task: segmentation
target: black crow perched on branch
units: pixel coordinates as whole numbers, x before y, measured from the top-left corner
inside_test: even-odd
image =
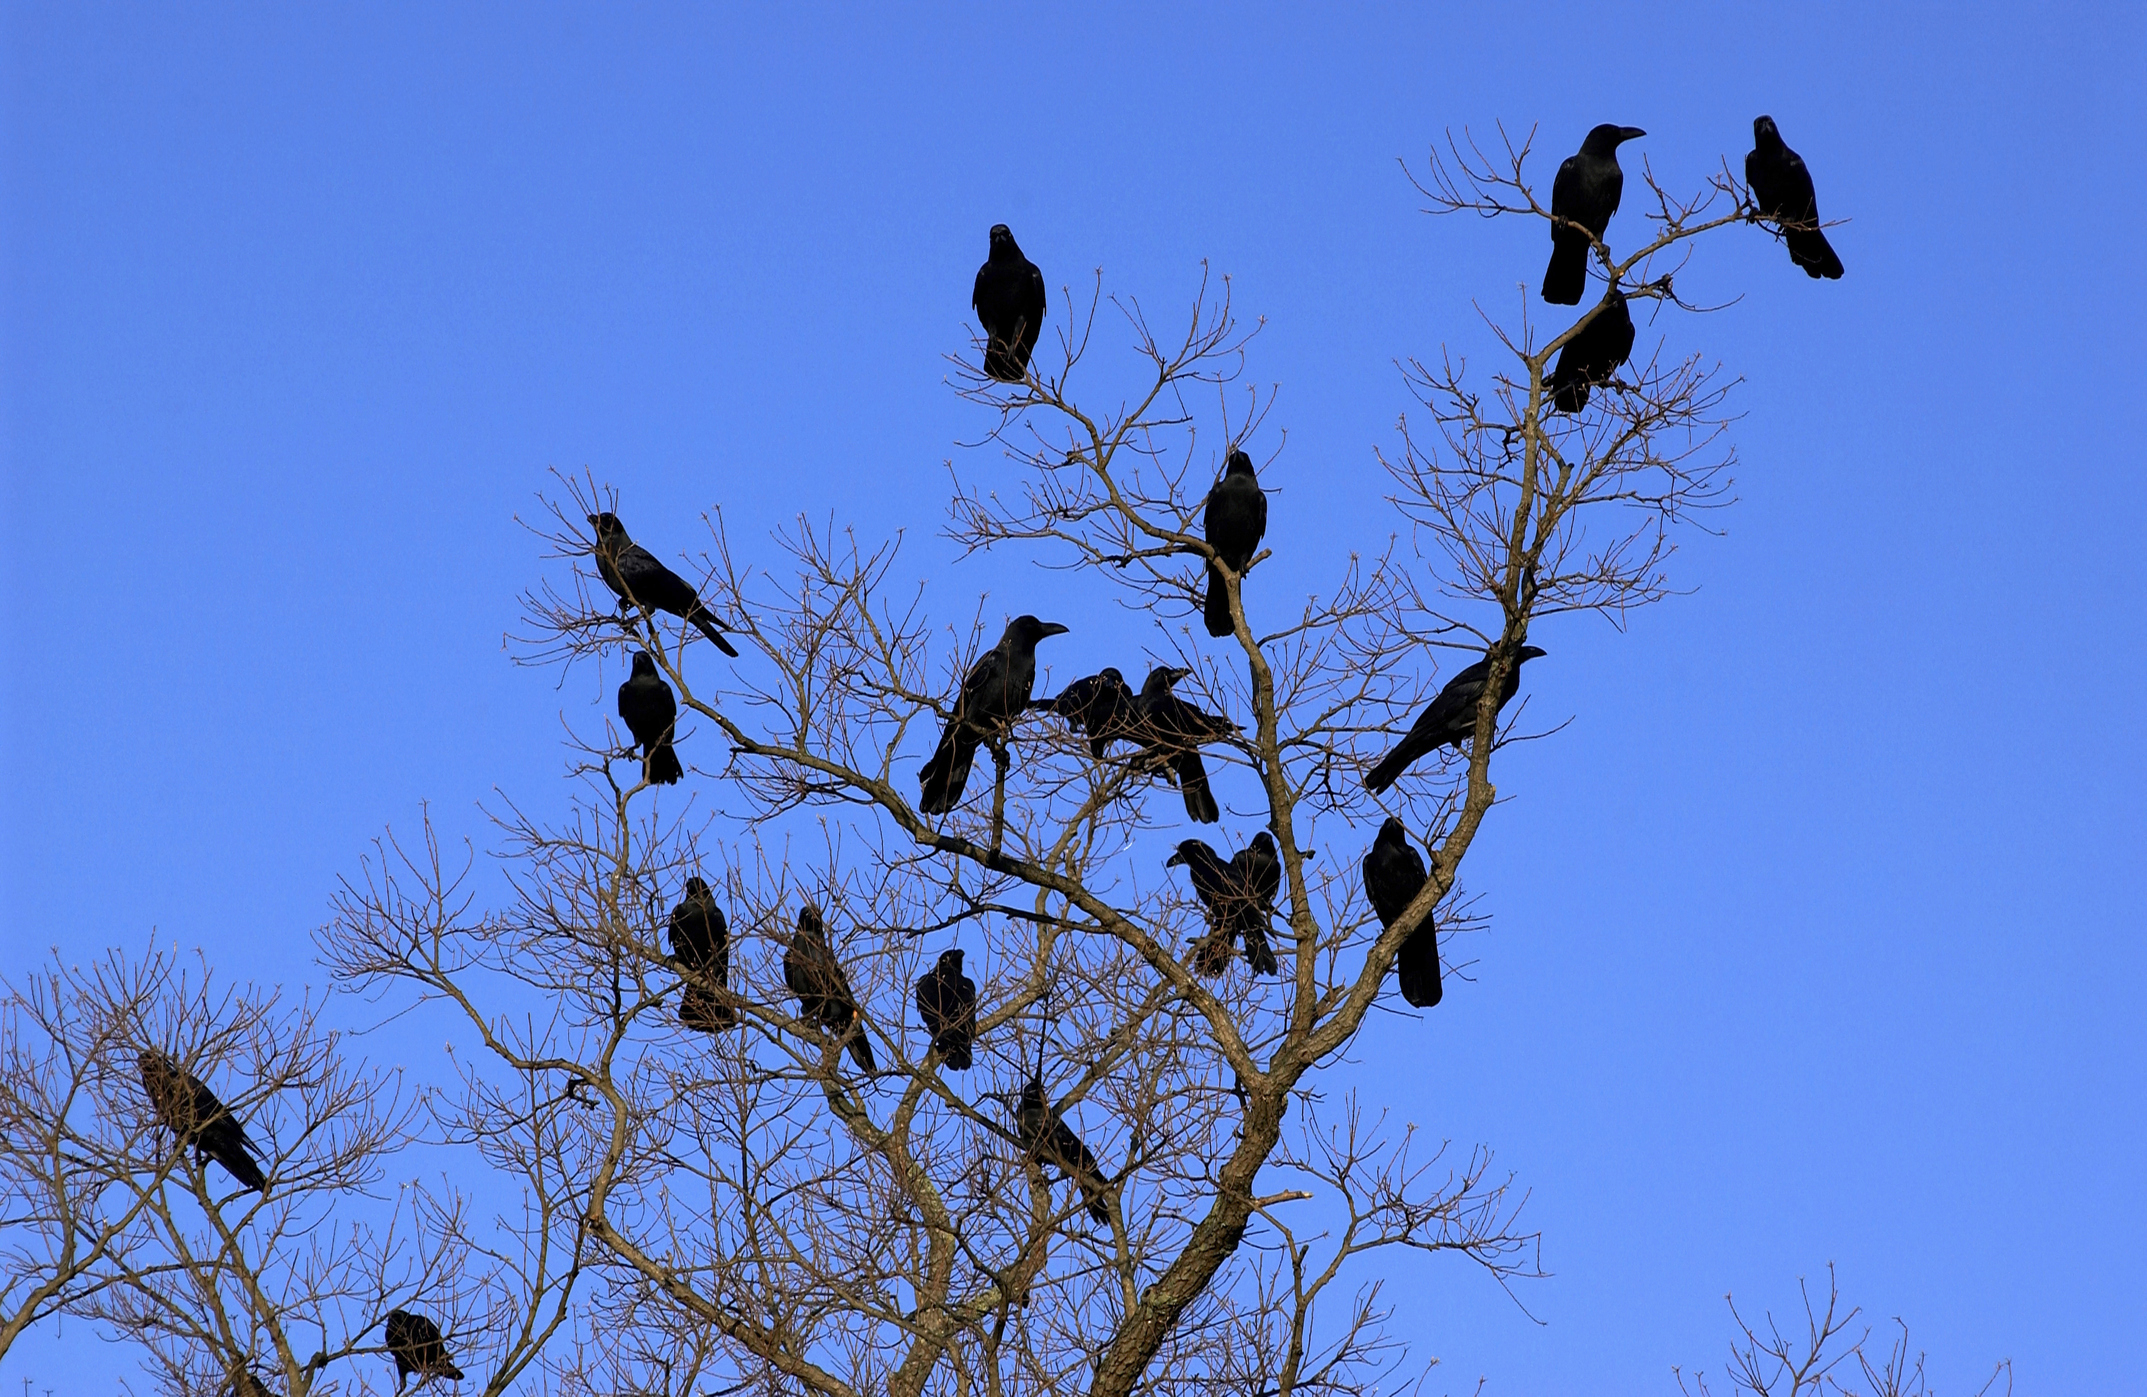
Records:
[[[633,656],[631,673],[617,691],[617,711],[643,751],[647,779],[654,784],[676,784],[684,773],[673,744],[677,707],[675,696],[648,653],[640,650]]]
[[[1036,646],[1041,639],[1068,632],[1067,626],[1039,621],[1034,615],[1021,615],[1009,623],[996,647],[979,658],[965,677],[935,753],[919,772],[922,791],[919,807],[924,814],[942,814],[952,810],[962,797],[976,747],[982,742],[1001,738],[1030,702],[1036,675]]]
[[[1621,201],[1623,177],[1616,150],[1625,141],[1646,135],[1640,128],[1601,124],[1590,130],[1579,151],[1562,163],[1554,178],[1551,201],[1553,250],[1540,291],[1545,302],[1577,306],[1585,290],[1592,237],[1600,241]]]
[[[1448,682],[1412,725],[1400,743],[1366,775],[1365,784],[1374,794],[1386,790],[1416,760],[1447,745],[1458,746],[1472,737],[1475,729],[1477,704],[1488,682],[1489,658],[1471,664]],[[1521,664],[1547,653],[1536,646],[1522,646],[1507,672],[1498,697],[1498,710],[1517,693]]]
[[[1110,1220],[1105,1198],[1109,1186],[1094,1155],[1057,1113],[1047,1106],[1040,1077],[1033,1075],[1022,1091],[1016,1109],[1017,1136],[1031,1156],[1041,1163],[1051,1165],[1075,1182],[1083,1194],[1090,1217],[1101,1224]]]
[[[1617,369],[1629,359],[1636,335],[1625,294],[1613,289],[1584,326],[1561,348],[1555,368],[1544,380],[1556,411],[1575,415],[1585,408],[1592,387],[1609,381]]]
[[[988,338],[983,366],[992,379],[1008,382],[1023,381],[1046,313],[1046,290],[1041,271],[1025,257],[1006,224],[992,226],[988,258],[976,275],[972,303]]]
[[[397,1308],[385,1317],[385,1343],[396,1364],[398,1379],[397,1391],[401,1392],[411,1373],[417,1374],[421,1384],[432,1377],[444,1377],[452,1381],[461,1381],[465,1375],[451,1360],[439,1327],[432,1319]]]
[[[1092,757],[1102,760],[1110,743],[1117,740],[1137,740],[1135,694],[1125,683],[1122,673],[1114,667],[1107,667],[1098,673],[1069,683],[1056,698],[1033,700],[1031,706],[1046,709],[1065,719],[1074,732],[1087,734]]]
[[[1391,926],[1421,891],[1428,879],[1426,864],[1410,843],[1402,820],[1391,816],[1385,820],[1362,864],[1365,891],[1383,929]],[[1430,1007],[1439,1003],[1444,989],[1433,917],[1428,914],[1402,943],[1397,959],[1398,978],[1404,999],[1414,1007]]]
[[[1172,686],[1192,671],[1160,665],[1149,672],[1135,701],[1135,734],[1143,746],[1135,759],[1137,769],[1153,773],[1166,772],[1181,790],[1188,815],[1198,823],[1215,823],[1220,814],[1199,750],[1202,745],[1231,738],[1238,730],[1235,724],[1205,712],[1172,694]]]
[[[1267,936],[1274,898],[1280,887],[1281,869],[1272,837],[1264,830],[1227,862],[1202,839],[1182,840],[1165,866],[1186,866],[1196,895],[1203,905],[1210,932],[1195,944],[1192,961],[1195,972],[1213,978],[1227,970],[1237,939],[1244,938],[1244,956],[1256,975],[1277,973],[1278,963]]]
[[[727,922],[704,880],[694,875],[686,880],[683,900],[671,911],[667,930],[673,961],[686,977],[678,1017],[682,1026],[704,1032],[714,1032],[737,1023],[734,1009],[721,998],[720,990],[727,988],[729,957]]]
[[[870,1073],[877,1067],[853,992],[826,939],[820,914],[810,903],[801,908],[796,933],[785,953],[783,965],[786,985],[800,1001],[800,1016],[813,1020],[845,1041],[859,1068]]]
[[[976,1025],[976,984],[963,973],[963,950],[955,948],[942,952],[933,969],[916,982],[915,999],[921,1021],[947,1069],[966,1070],[972,1066],[972,1050]]]
[[[143,1086],[160,1124],[171,1131],[181,1147],[192,1146],[198,1163],[214,1158],[243,1188],[266,1195],[269,1182],[257,1158],[259,1153],[241,1123],[204,1082],[161,1051],[145,1048],[138,1050],[137,1061]]]
[[[1845,269],[1821,227],[1812,178],[1802,158],[1784,142],[1772,117],[1763,115],[1754,120],[1754,149],[1746,155],[1746,178],[1761,217],[1778,223],[1794,264],[1804,269],[1810,278],[1840,279]]]
[[[645,612],[661,611],[689,622],[729,657],[739,654],[716,625],[714,618],[692,587],[645,549],[631,539],[617,515],[608,512],[586,516],[597,534],[592,553],[602,580],[619,597],[621,612],[637,608]]]
[[[1258,550],[1267,526],[1268,502],[1259,485],[1253,464],[1246,452],[1234,450],[1228,455],[1223,476],[1211,489],[1205,501],[1204,536],[1226,566],[1241,575]],[[1212,562],[1208,565],[1204,617],[1207,632],[1214,637],[1229,636],[1233,631],[1225,578]]]

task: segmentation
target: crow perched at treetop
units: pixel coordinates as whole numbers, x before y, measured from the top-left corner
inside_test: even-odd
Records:
[[[1182,840],[1165,866],[1186,866],[1210,929],[1194,946],[1192,963],[1196,973],[1212,978],[1226,972],[1239,936],[1244,937],[1245,957],[1256,975],[1277,973],[1278,964],[1267,935],[1273,900],[1280,887],[1280,863],[1270,834],[1261,830],[1249,845],[1226,862],[1203,839]]]
[[[1424,861],[1410,843],[1401,819],[1388,817],[1363,861],[1363,880],[1367,895],[1383,929],[1391,926],[1418,894],[1429,877]],[[1444,994],[1434,921],[1429,914],[1403,942],[1396,961],[1400,987],[1406,1001],[1417,1008],[1437,1005]]]
[[[1364,784],[1374,793],[1386,790],[1413,762],[1445,745],[1459,746],[1473,736],[1477,705],[1488,678],[1489,658],[1471,664],[1448,682],[1413,724],[1400,743],[1367,774]],[[1521,664],[1547,653],[1536,646],[1522,646],[1507,673],[1498,696],[1498,710],[1517,693]]]
[[[987,374],[996,381],[1019,382],[1024,379],[1046,312],[1045,282],[1039,269],[1025,257],[1006,224],[999,224],[991,227],[989,253],[975,280],[972,304],[988,337],[984,363]]]
[[[853,992],[826,939],[819,911],[809,903],[800,909],[796,933],[785,953],[783,965],[786,985],[799,1000],[801,1017],[812,1019],[847,1042],[851,1054],[862,1071],[876,1071],[876,1065]]]
[[[729,657],[739,654],[726,638],[693,588],[645,549],[631,540],[617,515],[607,512],[586,516],[597,534],[592,553],[603,581],[619,598],[622,613],[637,607],[645,611],[661,611],[689,622]]]
[[[444,1377],[452,1381],[461,1381],[465,1375],[451,1360],[439,1328],[432,1319],[397,1308],[385,1317],[385,1344],[394,1359],[398,1375],[397,1391],[401,1392],[410,1374],[417,1373],[421,1383],[433,1377]]]
[[[145,1048],[138,1050],[137,1061],[142,1083],[159,1123],[171,1131],[181,1147],[192,1146],[198,1163],[214,1158],[243,1188],[266,1195],[269,1181],[257,1159],[259,1153],[241,1123],[204,1082],[161,1051]]]
[[[1267,525],[1268,503],[1259,485],[1253,463],[1244,451],[1234,450],[1228,454],[1224,474],[1206,496],[1203,536],[1232,571],[1241,574],[1257,552]],[[1233,631],[1226,584],[1222,574],[1212,562],[1208,565],[1204,617],[1208,633],[1214,637],[1229,636]]]
[[[1091,756],[1101,761],[1110,743],[1116,740],[1138,740],[1135,721],[1136,697],[1116,667],[1106,667],[1100,673],[1071,682],[1056,698],[1033,700],[1031,706],[1046,709],[1065,719],[1074,732],[1088,734]]]
[[[631,673],[617,690],[617,710],[644,753],[648,781],[658,784],[675,784],[684,773],[672,743],[678,709],[674,695],[646,651],[634,654]]]
[[[1621,199],[1623,178],[1616,151],[1622,142],[1646,135],[1640,128],[1603,124],[1590,130],[1579,151],[1562,163],[1554,178],[1551,201],[1553,250],[1540,291],[1545,302],[1577,306],[1585,290],[1592,236],[1601,241]]]
[[[1009,622],[998,644],[975,663],[966,676],[935,753],[919,772],[922,791],[919,807],[924,814],[942,814],[952,810],[961,798],[978,743],[1001,737],[1030,702],[1036,674],[1036,645],[1041,639],[1068,632],[1067,626],[1043,622],[1026,613]]]
[[[972,1066],[972,1047],[975,1033],[976,985],[963,972],[963,950],[954,947],[941,953],[933,970],[919,979],[915,987],[915,998],[921,1021],[947,1069],[966,1070]]]
[[[1056,1112],[1050,1110],[1045,1100],[1040,1076],[1032,1076],[1022,1091],[1016,1109],[1017,1136],[1032,1158],[1055,1167],[1077,1184],[1086,1200],[1089,1216],[1100,1224],[1110,1220],[1105,1198],[1108,1186],[1095,1156]]]
[[[1192,671],[1160,665],[1149,672],[1135,700],[1135,734],[1143,746],[1135,761],[1138,770],[1167,773],[1181,789],[1188,815],[1198,823],[1215,823],[1220,813],[1198,748],[1204,744],[1227,739],[1237,732],[1236,724],[1206,713],[1171,693],[1173,685]]]
[[[735,1010],[723,1000],[718,990],[727,988],[729,955],[727,921],[704,880],[692,875],[686,881],[683,900],[671,911],[667,931],[674,962],[686,977],[678,1017],[684,1027],[712,1033],[736,1023]]]
[[[1840,279],[1845,269],[1820,226],[1813,181],[1803,159],[1784,142],[1772,117],[1763,115],[1753,120],[1755,148],[1746,155],[1746,178],[1762,217],[1778,223],[1793,261],[1812,278]]]
[[[1629,359],[1636,335],[1624,293],[1612,289],[1604,304],[1592,311],[1593,317],[1561,348],[1555,368],[1544,382],[1552,397],[1554,410],[1577,415],[1587,405],[1591,386],[1606,382]]]

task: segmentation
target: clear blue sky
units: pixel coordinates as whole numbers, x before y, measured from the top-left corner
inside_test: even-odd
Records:
[[[1767,111],[1813,166],[1848,277],[1814,284],[1756,233],[1704,251],[1689,284],[1738,307],[1670,330],[1742,374],[1738,504],[1677,560],[1692,594],[1613,628],[1575,618],[1539,630],[1530,713],[1575,720],[1557,739],[1512,750],[1468,880],[1497,922],[1469,945],[1476,975],[1426,1022],[1382,1023],[1364,1055],[1416,1053],[1424,1066],[1381,1083],[1432,1134],[1491,1144],[1529,1187],[1553,1279],[1526,1292],[1540,1328],[1461,1264],[1403,1269],[1398,1326],[1442,1361],[1434,1391],[1664,1393],[1671,1363],[1718,1365],[1726,1292],[1778,1305],[1833,1259],[1852,1298],[1909,1320],[1949,1393],[2009,1355],[2029,1393],[2137,1391],[2147,1368],[2147,1031],[2143,1031],[2141,454],[2143,20],[2133,7],[1313,7],[719,11],[712,7],[6,6],[0,9],[0,443],[5,472],[3,938],[8,962],[165,936],[289,985],[317,979],[305,936],[373,834],[430,801],[448,828],[481,833],[480,799],[557,794],[559,714],[593,695],[507,661],[516,593],[551,565],[516,523],[556,465],[616,483],[636,531],[678,550],[718,502],[743,540],[809,509],[909,533],[906,562],[950,615],[1020,610],[1051,578],[1003,560],[957,564],[939,539],[946,461],[977,419],[942,383],[990,223],[1008,221],[1056,289],[1101,267],[1110,288],[1177,305],[1207,259],[1267,321],[1252,376],[1280,384],[1274,577],[1312,586],[1393,528],[1372,454],[1408,403],[1393,359],[1483,345],[1470,299],[1505,310],[1543,266],[1542,228],[1426,218],[1401,172],[1446,126],[1538,123],[1552,160],[1599,120],[1645,126],[1637,151],[1680,182],[1748,149],[1751,117]],[[119,1359],[31,1342],[0,1365],[0,1386],[105,1393]],[[1076,667],[1110,648],[1094,626],[1053,657]]]

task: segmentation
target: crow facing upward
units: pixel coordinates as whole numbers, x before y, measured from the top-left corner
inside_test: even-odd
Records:
[[[198,1163],[214,1158],[243,1188],[266,1195],[269,1181],[257,1159],[259,1153],[241,1123],[204,1082],[161,1051],[145,1048],[138,1050],[137,1061],[142,1083],[159,1123],[172,1132],[180,1146],[192,1146]]]
[[[1428,879],[1426,864],[1409,842],[1402,820],[1391,816],[1385,820],[1362,864],[1362,874],[1367,896],[1383,929],[1390,927],[1416,897]],[[1434,921],[1429,914],[1404,941],[1397,956],[1398,979],[1405,1000],[1414,1007],[1432,1007],[1444,994]]]
[[[858,1066],[868,1073],[877,1069],[853,992],[826,939],[819,911],[809,903],[800,909],[796,933],[785,953],[783,965],[785,984],[800,1001],[800,1016],[812,1020],[845,1041]]]
[[[398,1375],[397,1392],[401,1391],[411,1373],[417,1374],[421,1383],[433,1377],[444,1377],[452,1381],[461,1381],[464,1375],[450,1358],[440,1330],[432,1319],[397,1308],[385,1317],[385,1344],[395,1362]]]
[[[1603,384],[1629,359],[1636,335],[1625,295],[1614,288],[1585,325],[1561,348],[1555,368],[1544,380],[1555,410],[1569,414],[1578,414],[1588,403],[1591,386]]]
[[[1006,224],[999,224],[990,228],[988,257],[977,273],[971,301],[988,338],[983,366],[991,379],[1007,382],[1023,381],[1046,313],[1045,283],[1039,269],[1025,257]]]
[[[1036,674],[1036,646],[1041,639],[1068,632],[1067,626],[1039,621],[1034,615],[1021,615],[1008,624],[999,643],[976,662],[965,677],[935,753],[920,771],[921,796],[918,808],[925,814],[944,814],[953,809],[963,794],[976,747],[982,742],[1002,737],[1031,700]]]
[[[1276,973],[1279,965],[1266,935],[1274,898],[1280,887],[1280,867],[1272,837],[1263,829],[1248,846],[1226,862],[1202,839],[1181,840],[1165,867],[1184,866],[1188,871],[1196,895],[1203,906],[1210,931],[1195,944],[1191,962],[1196,973],[1213,978],[1226,972],[1239,936],[1243,936],[1245,958],[1256,975]]]
[[[1204,712],[1173,694],[1172,686],[1192,671],[1160,665],[1149,672],[1135,701],[1135,733],[1142,746],[1136,758],[1136,769],[1152,773],[1166,772],[1181,790],[1188,815],[1198,823],[1215,823],[1220,814],[1199,750],[1202,745],[1228,739],[1237,732],[1236,724]]]
[[[643,650],[633,656],[631,673],[617,690],[617,709],[644,754],[647,779],[654,784],[676,784],[684,773],[672,743],[678,707],[672,690],[658,672],[652,657]]]
[[[1545,302],[1577,306],[1585,290],[1592,239],[1601,240],[1621,200],[1623,176],[1616,156],[1619,144],[1646,135],[1640,128],[1601,124],[1590,130],[1579,151],[1562,163],[1554,178],[1551,203],[1553,252],[1540,291]]]
[[[1419,716],[1399,744],[1366,775],[1365,784],[1374,794],[1386,790],[1416,760],[1447,745],[1459,746],[1471,738],[1475,730],[1477,704],[1487,684],[1489,657],[1472,664],[1452,678]],[[1498,696],[1497,709],[1502,709],[1517,691],[1522,663],[1547,653],[1538,647],[1523,645],[1508,670]]]
[[[971,1067],[976,1015],[976,985],[963,972],[963,950],[955,948],[941,952],[933,970],[916,981],[915,998],[921,1021],[931,1038],[933,1047],[949,1070],[966,1070]]]
[[[1772,117],[1763,115],[1754,120],[1754,149],[1745,156],[1746,178],[1761,217],[1778,223],[1794,264],[1804,269],[1811,278],[1840,279],[1845,269],[1820,226],[1813,181],[1803,159],[1784,142]]]
[[[1256,554],[1267,525],[1268,502],[1260,488],[1253,464],[1245,452],[1235,449],[1228,454],[1224,474],[1205,497],[1204,536],[1226,566],[1240,576]],[[1204,617],[1207,632],[1214,637],[1228,636],[1233,632],[1226,582],[1212,562],[1208,565]]]
[[[1135,694],[1125,683],[1122,673],[1114,667],[1107,667],[1097,674],[1071,682],[1056,698],[1032,700],[1032,706],[1049,710],[1066,720],[1073,732],[1087,734],[1092,757],[1101,761],[1110,743],[1117,740],[1138,740],[1135,721]]]
[[[634,609],[665,612],[689,622],[726,655],[734,657],[738,654],[690,585],[628,536],[626,529],[615,514],[608,512],[586,516],[597,534],[592,553],[602,580],[619,597],[621,613]]]
[[[1017,1137],[1033,1159],[1056,1168],[1076,1183],[1084,1197],[1090,1217],[1101,1224],[1109,1221],[1109,1213],[1105,1201],[1108,1186],[1097,1159],[1057,1112],[1050,1109],[1045,1100],[1040,1076],[1032,1076],[1020,1095],[1016,1111]]]
[[[694,875],[686,880],[683,899],[670,913],[667,932],[674,962],[685,978],[678,1018],[683,1027],[712,1033],[736,1023],[735,1010],[722,999],[721,991],[727,987],[729,956],[727,921],[704,880]]]

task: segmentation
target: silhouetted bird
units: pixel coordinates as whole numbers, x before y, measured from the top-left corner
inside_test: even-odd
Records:
[[[671,911],[667,930],[674,962],[686,978],[679,1011],[679,1023],[690,1028],[711,1033],[736,1023],[736,1013],[719,992],[728,985],[729,952],[727,922],[705,881],[696,875],[686,880],[683,900]]]
[[[1207,495],[1204,516],[1204,537],[1231,570],[1241,575],[1257,551],[1267,526],[1268,502],[1260,488],[1254,467],[1247,453],[1233,450],[1228,456],[1224,474]],[[1226,585],[1220,571],[1211,563],[1208,568],[1204,616],[1207,632],[1216,638],[1233,633]]]
[[[241,1366],[233,1370],[229,1384],[223,1391],[223,1397],[273,1397],[273,1393],[249,1367]]]
[[[172,1132],[179,1145],[193,1147],[197,1162],[215,1159],[243,1188],[266,1195],[269,1182],[258,1160],[259,1152],[238,1120],[205,1083],[164,1053],[146,1048],[138,1050],[137,1061],[143,1086],[159,1122]]]
[[[1646,135],[1640,128],[1602,124],[1591,129],[1578,152],[1562,163],[1554,178],[1551,211],[1554,248],[1541,289],[1542,298],[1553,304],[1578,305],[1585,290],[1592,235],[1600,241],[1621,201],[1623,177],[1616,155],[1620,143]]]
[[[1045,282],[1039,269],[1024,256],[1006,224],[992,226],[988,258],[977,273],[972,302],[988,338],[984,366],[991,379],[1009,382],[1023,381],[1046,313]]]
[[[1475,729],[1477,704],[1487,682],[1489,658],[1473,663],[1450,680],[1416,720],[1400,743],[1366,775],[1365,784],[1373,793],[1384,791],[1416,760],[1446,745],[1459,746],[1472,737]],[[1543,656],[1546,652],[1536,646],[1523,646],[1501,685],[1496,707],[1501,710],[1517,691],[1521,665],[1530,659]]]
[[[983,741],[999,739],[1029,703],[1035,683],[1037,643],[1043,638],[1068,632],[1067,626],[1039,621],[1034,615],[1021,615],[1008,624],[998,644],[975,663],[966,676],[935,753],[919,772],[922,791],[919,808],[925,814],[941,814],[952,810],[961,799],[976,747]]]
[[[1166,772],[1182,792],[1188,815],[1198,823],[1215,823],[1219,818],[1219,807],[1213,795],[1199,749],[1204,744],[1227,739],[1237,732],[1236,724],[1204,712],[1170,692],[1174,683],[1192,672],[1188,669],[1160,666],[1150,670],[1135,701],[1135,734],[1143,746],[1136,759],[1136,768],[1154,773]]]
[[[915,987],[915,998],[920,1018],[945,1066],[951,1070],[966,1070],[971,1067],[976,1013],[976,985],[963,972],[963,950],[956,948],[942,952],[933,970],[920,978]]]
[[[395,1361],[398,1375],[397,1391],[401,1392],[411,1373],[417,1374],[421,1385],[432,1377],[443,1377],[453,1381],[462,1381],[464,1374],[451,1360],[439,1328],[432,1319],[397,1308],[389,1312],[385,1320],[385,1344]]]
[[[1195,892],[1204,909],[1209,931],[1195,945],[1191,962],[1196,973],[1215,978],[1226,971],[1239,938],[1243,937],[1245,958],[1256,974],[1275,974],[1279,966],[1267,936],[1273,900],[1280,887],[1281,868],[1271,836],[1261,830],[1249,846],[1226,861],[1202,839],[1182,840],[1165,866],[1186,866]]]
[[[1095,675],[1073,681],[1055,698],[1034,700],[1031,706],[1046,709],[1065,719],[1074,732],[1087,734],[1092,757],[1101,760],[1112,740],[1135,740],[1135,696],[1116,667],[1107,667]]]
[[[1089,1215],[1100,1223],[1110,1220],[1105,1198],[1108,1186],[1096,1158],[1066,1123],[1046,1104],[1040,1077],[1033,1076],[1021,1093],[1016,1111],[1017,1136],[1032,1158],[1056,1168],[1076,1183],[1085,1198]]]
[[[1813,278],[1839,279],[1845,270],[1820,225],[1813,182],[1803,159],[1784,142],[1772,117],[1763,115],[1754,120],[1755,147],[1745,158],[1746,177],[1761,216],[1778,222],[1793,261]]]
[[[1391,926],[1418,894],[1429,877],[1424,861],[1410,843],[1401,819],[1388,817],[1363,861],[1363,880],[1367,895],[1383,929]],[[1398,977],[1405,1001],[1416,1007],[1432,1007],[1440,1001],[1443,991],[1435,925],[1430,914],[1405,938],[1397,958]]]
[[[1606,383],[1629,358],[1635,339],[1635,330],[1624,293],[1613,290],[1588,323],[1561,348],[1555,368],[1544,381],[1556,411],[1577,415],[1588,403],[1591,386]]]
[[[648,781],[658,784],[675,784],[684,772],[673,745],[677,706],[673,691],[660,675],[650,654],[637,651],[633,658],[631,674],[617,690],[617,710],[644,753]]]
[[[692,587],[645,549],[632,541],[617,515],[607,512],[586,516],[597,534],[593,554],[602,580],[619,597],[621,612],[637,607],[645,611],[661,611],[689,622],[725,654],[736,658],[738,653],[715,623],[714,617]]]
[[[877,1069],[851,986],[827,942],[818,910],[809,904],[801,908],[796,932],[783,958],[785,984],[800,1001],[800,1013],[844,1040],[861,1070],[871,1072]]]

